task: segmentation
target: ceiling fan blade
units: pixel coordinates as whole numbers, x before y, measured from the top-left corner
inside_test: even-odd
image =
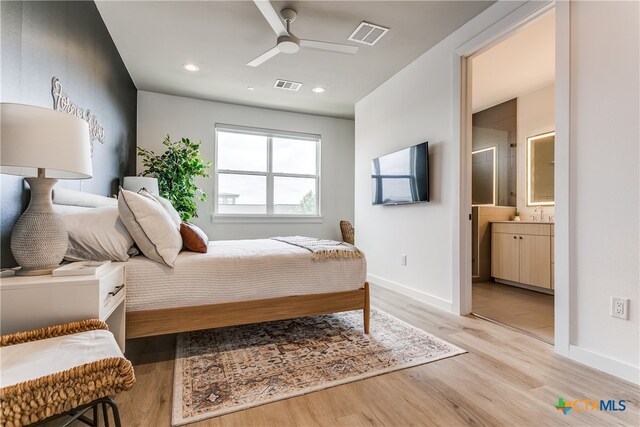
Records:
[[[247,64],[247,65],[252,67],[256,67],[260,65],[273,57],[279,53],[280,53],[278,46],[276,46],[262,54]]]
[[[318,41],[310,40],[300,40],[300,45],[301,47],[319,50],[337,53],[350,54],[354,54],[360,49],[356,46],[334,43]]]
[[[282,21],[279,16],[276,12],[271,4],[268,0],[254,0],[254,2],[276,34],[277,36],[288,35],[288,33]]]

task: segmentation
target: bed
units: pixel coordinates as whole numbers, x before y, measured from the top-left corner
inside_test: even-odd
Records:
[[[126,337],[133,338],[284,319],[353,310],[363,310],[364,332],[369,333],[369,290],[366,281],[366,263],[365,258],[314,260],[308,250],[271,239],[211,241],[206,254],[183,251],[172,269],[141,256],[132,257],[126,264],[125,288],[127,292]]]
[[[363,310],[363,328],[365,333],[369,333],[369,287],[366,281],[366,261],[364,257],[318,259],[308,249],[273,239],[210,241],[205,254],[186,251],[181,251],[172,268],[139,255],[129,258],[125,265],[126,315],[126,338],[134,338],[269,321],[355,310]],[[95,208],[113,209],[116,200],[104,197],[61,188],[54,191],[53,202],[58,213],[71,215]],[[87,233],[93,239],[89,249],[101,244],[107,247],[116,246],[113,234],[103,243],[104,236],[96,237],[97,231]],[[92,226],[81,227],[78,222],[73,224],[83,233]],[[127,243],[120,239],[120,245]]]

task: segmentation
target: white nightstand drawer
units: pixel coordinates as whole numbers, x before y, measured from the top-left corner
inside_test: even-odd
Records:
[[[34,329],[70,322],[96,318],[106,322],[124,353],[125,346],[125,310],[126,298],[124,286],[124,263],[112,262],[108,268],[95,275],[63,276],[44,275],[40,276],[17,276],[0,279],[0,333],[5,334]]]
[[[100,304],[99,309],[99,315],[101,320],[103,320],[110,315],[114,308],[116,306],[125,298],[124,279],[124,269],[118,269],[108,276],[101,280],[100,285],[100,293],[99,300]]]

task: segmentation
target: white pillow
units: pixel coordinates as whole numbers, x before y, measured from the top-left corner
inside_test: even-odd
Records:
[[[118,199],[118,207],[120,218],[140,249],[147,258],[172,267],[182,247],[182,239],[179,231],[168,212],[156,201],[130,191],[121,189]]]
[[[169,214],[176,225],[179,229],[182,220],[180,215],[169,200],[160,196],[150,192],[145,189],[141,189],[138,193],[139,194],[152,199],[160,203],[163,207]]]
[[[134,243],[133,239],[119,218],[118,208],[114,206],[95,208],[85,208],[79,211],[63,213],[61,215],[67,229],[69,237],[68,247],[64,259],[68,261],[78,261],[87,260],[104,261],[108,260],[117,261],[127,261],[130,255],[134,255],[138,252],[133,248]]]
[[[82,206],[92,208],[108,206],[117,206],[117,199],[78,191],[58,186],[53,189],[52,194],[53,204],[56,205]]]
[[[74,214],[93,211],[96,208],[79,206],[67,205],[63,205],[53,204],[53,210],[60,215]],[[117,212],[117,206],[113,206],[116,208]]]

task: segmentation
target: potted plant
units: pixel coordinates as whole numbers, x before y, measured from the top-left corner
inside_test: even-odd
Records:
[[[168,134],[162,144],[167,147],[164,153],[157,155],[151,150],[138,146],[137,151],[145,168],[141,175],[157,178],[160,195],[169,200],[181,216],[182,220],[186,221],[193,217],[197,217],[197,209],[196,200],[206,201],[206,194],[195,183],[195,177],[210,177],[207,169],[211,168],[211,163],[204,160],[200,153],[201,141],[191,142],[187,137],[172,143]]]
[[[521,221],[520,214],[521,213],[517,210],[516,209],[513,220],[516,221]]]

